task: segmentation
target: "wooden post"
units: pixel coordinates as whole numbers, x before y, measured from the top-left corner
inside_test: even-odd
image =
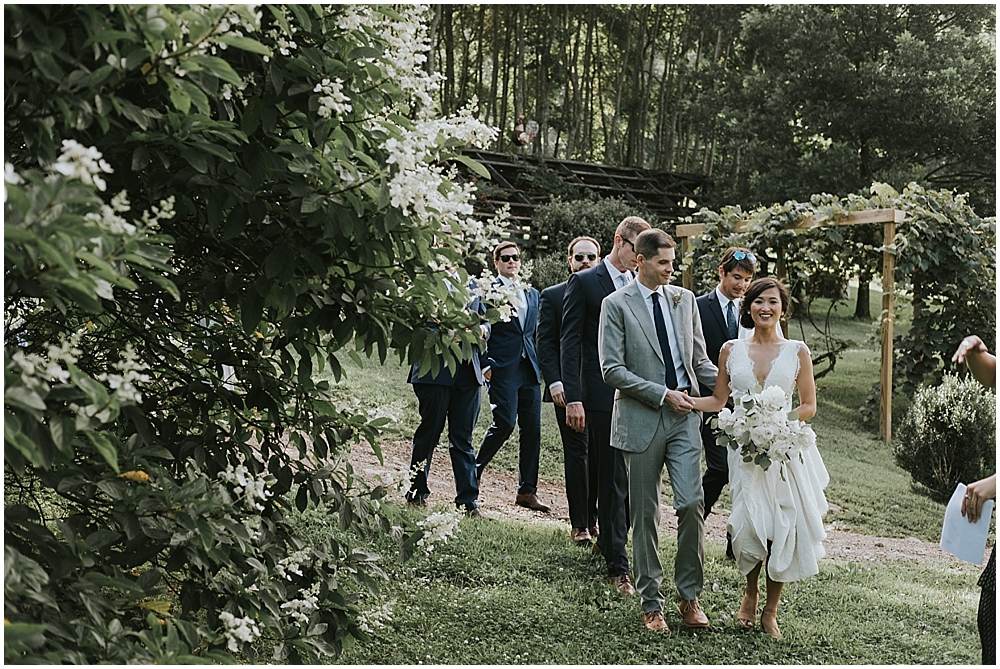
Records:
[[[682,287],[689,290],[693,290],[693,267],[689,264],[684,270],[682,274]],[[690,248],[690,236],[683,236],[681,239],[681,252],[680,254],[682,263]]]
[[[889,248],[893,244],[895,233],[895,220],[884,222],[883,241],[884,248],[883,255],[882,291],[882,307],[880,392],[880,434],[886,444],[892,441],[892,390],[893,366],[894,282],[895,254]]]

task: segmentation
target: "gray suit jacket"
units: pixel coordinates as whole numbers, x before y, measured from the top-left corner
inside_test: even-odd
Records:
[[[636,280],[627,287],[609,295],[602,303],[598,342],[602,373],[605,382],[616,389],[612,421],[612,447],[631,452],[642,452],[650,445],[659,424],[662,411],[672,411],[669,406],[660,404],[666,390],[664,361],[654,326]],[[718,370],[707,354],[699,312],[692,292],[679,287],[667,285],[665,291],[678,343],[680,359],[692,384],[690,395],[699,396],[699,383],[710,391],[714,387]]]

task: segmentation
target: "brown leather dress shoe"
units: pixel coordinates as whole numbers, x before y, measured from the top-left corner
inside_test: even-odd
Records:
[[[540,501],[535,493],[530,493],[526,494],[517,494],[515,500],[516,505],[531,509],[539,512],[548,513],[551,508]]]
[[[627,595],[635,595],[635,590],[631,582],[628,573],[622,574],[608,577],[608,582],[615,586],[620,593]]]
[[[657,610],[657,611],[645,612],[641,615],[646,628],[652,631],[665,633],[670,631],[661,611]]]
[[[591,536],[587,528],[571,528],[571,538],[574,543],[583,546],[589,545],[591,541]]]
[[[589,526],[588,530],[592,538],[592,539],[596,540],[599,536],[599,532],[598,527],[595,525],[590,527]]]
[[[710,624],[697,599],[693,600],[681,600],[679,608],[685,626],[691,628],[707,628]]]

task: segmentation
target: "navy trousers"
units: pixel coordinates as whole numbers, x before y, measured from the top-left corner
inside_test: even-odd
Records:
[[[623,452],[611,446],[611,412],[586,410],[589,442],[596,446],[598,458],[598,513],[600,533],[597,544],[605,558],[609,577],[629,573],[629,567],[626,546],[630,524],[628,474]]]
[[[577,432],[566,425],[566,408],[553,405],[563,445],[565,483],[571,526],[575,528],[585,528],[596,527],[598,520],[598,472],[599,466],[596,447],[590,448],[587,429],[583,432]]]
[[[462,363],[451,386],[428,383],[414,383],[413,388],[418,400],[421,421],[414,435],[410,463],[411,471],[417,463],[426,463],[412,480],[408,499],[426,499],[430,493],[427,481],[433,453],[439,441],[447,419],[449,450],[456,486],[455,505],[469,509],[477,507],[479,489],[476,473],[475,455],[472,444],[473,430],[479,416],[481,401],[480,387],[471,363]]]
[[[493,422],[486,432],[476,460],[477,478],[481,478],[483,471],[513,432],[516,424],[519,428],[519,481],[518,494],[529,494],[537,492],[537,485],[539,465],[541,428],[541,389],[530,361],[525,357],[520,363],[502,371],[494,369],[489,388],[490,401],[493,408]]]
[[[701,432],[705,455],[706,469],[702,481],[705,508],[704,515],[707,518],[718,499],[724,486],[728,483],[729,475],[727,447],[716,444],[716,431],[711,428],[710,420],[718,414],[704,414]]]

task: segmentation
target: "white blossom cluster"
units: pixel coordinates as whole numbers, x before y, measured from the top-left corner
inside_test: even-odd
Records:
[[[225,627],[223,633],[227,640],[227,647],[232,652],[236,652],[239,650],[238,641],[251,643],[262,634],[256,622],[250,617],[237,618],[232,614],[226,611],[222,611],[219,616]]]
[[[226,50],[228,45],[218,40],[219,36],[227,34],[237,37],[241,37],[258,31],[263,15],[262,10],[257,9],[258,5],[244,5],[248,12],[247,17],[236,11],[230,11],[223,16],[215,29],[194,44],[185,39],[191,32],[189,22],[181,15],[176,16],[180,39],[165,42],[158,55],[164,65],[171,67],[177,76],[182,77],[187,74],[180,66],[179,52],[186,58],[208,54],[216,55],[219,50]],[[203,14],[211,10],[217,9],[219,5],[195,5],[185,6],[195,12]],[[155,18],[158,7],[147,8],[147,18]],[[112,53],[108,58],[108,62],[113,66],[119,63]],[[124,58],[119,62],[122,68],[126,67],[126,62]]]
[[[218,478],[225,482],[236,485],[234,492],[238,495],[242,495],[245,506],[249,509],[264,510],[264,508],[260,503],[271,497],[272,493],[267,488],[267,483],[263,477],[254,477],[246,466],[241,463],[235,467],[230,463],[226,470],[219,473]]]
[[[123,218],[120,214],[130,211],[131,207],[127,197],[127,192],[123,190],[113,197],[110,204],[102,204],[100,213],[92,212],[85,215],[85,219],[97,223],[99,227],[113,234],[134,236],[137,230],[136,226]]]
[[[46,357],[33,353],[26,353],[19,348],[11,357],[11,362],[6,371],[20,375],[22,384],[27,387],[36,390],[44,389],[44,383],[51,382],[67,383],[70,378],[70,372],[63,365],[75,364],[82,352],[78,347],[84,331],[80,330],[67,337],[61,335],[59,343],[55,344],[49,343]]]
[[[344,80],[337,78],[331,81],[329,78],[325,78],[312,89],[317,93],[322,93],[318,101],[319,107],[317,112],[320,117],[325,118],[330,118],[334,112],[339,115],[347,113],[351,111],[352,107],[350,103],[350,98],[343,93],[344,87]]]
[[[448,538],[454,536],[454,532],[458,527],[462,514],[456,510],[451,512],[434,512],[422,521],[418,521],[417,525],[423,528],[423,536],[417,541],[417,545],[423,547],[426,553],[430,553],[437,542],[447,542]]]
[[[75,140],[67,139],[62,141],[63,150],[56,162],[51,165],[50,169],[67,177],[78,179],[88,185],[93,185],[101,191],[106,190],[106,183],[100,174],[105,173],[113,173],[111,166],[102,158],[102,154],[94,147],[84,147]]]
[[[319,609],[318,599],[319,583],[317,583],[308,589],[300,591],[300,598],[288,601],[280,606],[280,609],[287,612],[291,618],[304,627],[308,624],[311,614]]]
[[[387,623],[392,622],[392,612],[394,601],[390,601],[370,610],[362,612],[357,619],[358,627],[367,633],[372,634],[377,629],[385,629]]]
[[[142,396],[134,384],[149,382],[150,377],[142,372],[148,369],[148,366],[140,361],[131,343],[128,343],[121,355],[121,360],[111,365],[121,373],[117,374],[101,373],[96,378],[105,383],[113,390],[116,397],[121,404],[141,402]]]
[[[517,302],[524,299],[524,293],[530,286],[519,279],[515,279],[512,283],[506,284],[495,279],[488,269],[484,269],[479,278],[474,282],[470,292],[470,297],[479,299],[490,307],[496,308],[500,312],[500,317],[503,322],[509,322],[515,313],[515,306]]]
[[[275,567],[278,574],[288,580],[292,580],[291,574],[302,576],[302,568],[311,566],[314,558],[308,549],[303,549],[292,553],[278,562]]]
[[[713,421],[713,427],[722,431],[717,438],[718,443],[739,450],[745,462],[753,462],[766,471],[773,462],[781,463],[783,476],[783,464],[795,456],[802,460],[802,451],[815,445],[815,433],[790,410],[791,397],[778,386],[771,386],[762,390],[757,386],[752,392],[738,395],[734,393],[734,409],[724,408]]]
[[[23,183],[23,178],[18,175],[15,168],[12,163],[6,162],[5,161],[4,179],[3,201],[7,202],[7,193],[6,184],[17,185]]]

